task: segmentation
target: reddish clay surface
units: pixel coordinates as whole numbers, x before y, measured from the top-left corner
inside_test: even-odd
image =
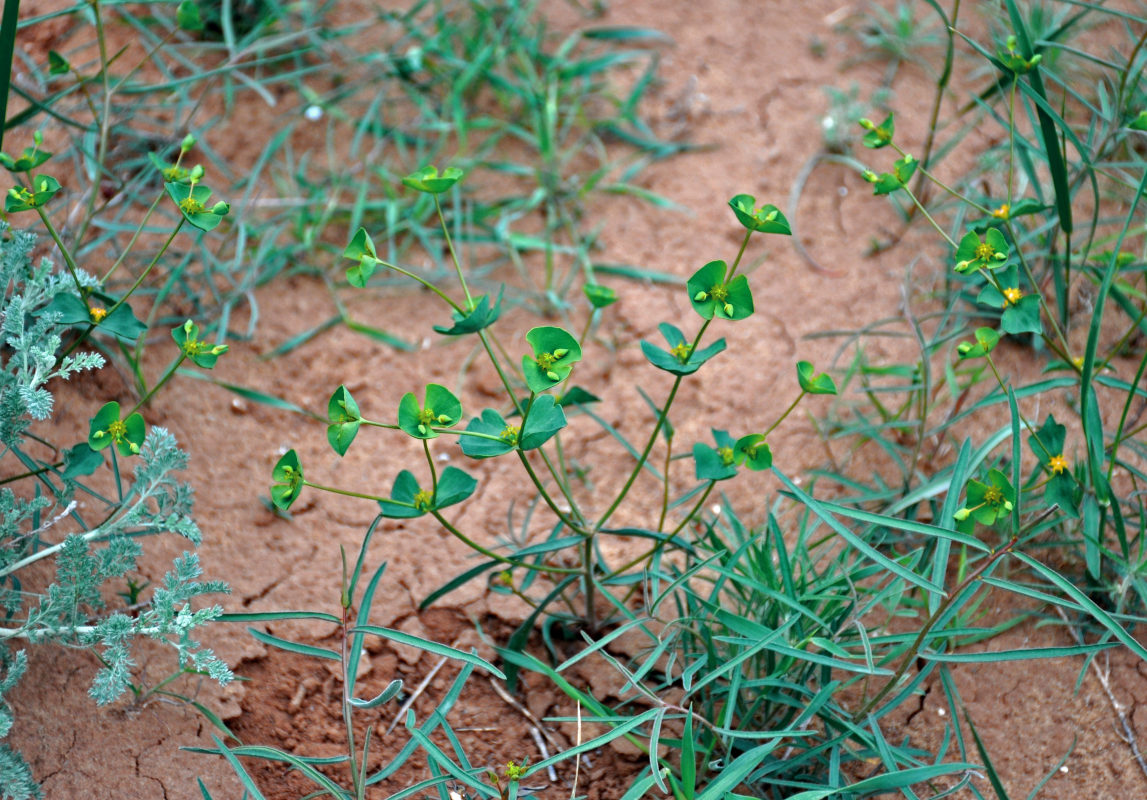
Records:
[[[663,48],[662,79],[645,108],[659,133],[707,145],[697,152],[653,165],[642,175],[642,184],[686,207],[689,213],[660,212],[628,199],[594,199],[587,213],[606,222],[602,261],[631,263],[685,277],[709,259],[734,257],[742,235],[724,202],[741,191],[784,207],[802,165],[820,150],[825,84],[876,86],[884,68],[874,63],[838,70],[857,46],[834,27],[853,8],[835,0],[748,2],[615,2],[602,23],[658,27],[674,39]],[[207,575],[230,582],[229,610],[317,609],[337,613],[340,544],[354,552],[375,511],[368,502],[307,491],[287,522],[263,507],[272,465],[285,448],[295,447],[314,481],[381,493],[418,453],[408,438],[365,430],[343,460],[331,454],[321,424],[244,400],[214,386],[184,379],[150,405],[148,423],[169,427],[193,456],[187,477],[197,488],[196,516],[206,536],[201,552]],[[852,171],[826,163],[809,178],[796,221],[804,244],[834,276],[810,269],[787,239],[769,236],[751,246],[757,316],[723,330],[730,351],[707,366],[702,380],[686,383],[678,402],[679,441],[707,438],[709,426],[743,429],[766,423],[795,396],[794,361],[830,365],[842,341],[804,338],[825,329],[852,329],[902,312],[904,269],[915,258],[913,298],[940,280],[943,268],[931,238],[865,258],[869,235],[895,229],[894,216]],[[49,798],[197,798],[196,775],[220,798],[239,797],[240,788],[221,759],[181,752],[180,746],[209,744],[210,725],[188,707],[158,702],[97,709],[84,694],[97,662],[87,653],[36,647],[29,675],[12,698],[18,712],[13,744],[27,755]],[[422,294],[367,291],[343,295],[353,315],[428,344],[406,355],[338,327],[280,360],[259,357],[335,310],[327,291],[316,280],[288,277],[257,292],[260,318],[254,342],[235,342],[214,375],[319,411],[340,382],[350,387],[367,417],[390,420],[400,395],[433,380],[454,388],[471,344],[442,341],[429,330],[444,314]],[[1123,798],[1147,795],[1147,783],[1119,734],[1111,703],[1091,671],[1075,691],[1080,659],[956,669],[967,706],[1012,796],[1021,798],[1070,750],[1064,766],[1039,795],[1048,798]],[[274,744],[305,755],[337,755],[342,742],[337,679],[324,665],[265,648],[238,626],[218,625],[204,637],[246,680],[226,688],[183,686],[219,713],[245,743]],[[471,563],[467,549],[424,520],[383,522],[367,565],[389,564],[375,603],[375,623],[490,653],[474,626],[496,639],[522,619],[524,607],[473,583],[419,614],[418,601]],[[604,418],[632,437],[648,430],[650,414],[633,384],[661,399],[671,382],[645,365],[637,341],[655,336],[658,321],[686,319],[690,308],[682,290],[612,280],[623,300],[607,312],[577,381],[604,398]],[[476,673],[451,718],[475,764],[541,758],[526,719]],[[505,459],[466,465],[481,480],[477,494],[454,517],[485,545],[504,533],[507,502],[527,498],[517,463]],[[599,509],[631,464],[593,422],[579,417],[571,426],[567,455],[594,466],[584,501]],[[240,164],[250,163],[291,110],[269,109],[249,97],[211,143]],[[772,441],[776,462],[790,475],[848,455],[842,443],[822,444],[807,416],[795,416]],[[129,393],[110,371],[99,379],[59,386],[59,427],[81,432],[100,403]],[[601,799],[617,798],[642,759],[621,746],[592,754],[580,774],[579,791]],[[927,74],[905,67],[896,81],[897,135],[910,150],[921,145],[931,91]],[[381,643],[370,648],[363,695],[400,676],[413,688],[438,659]],[[918,709],[905,707],[889,724],[887,737],[933,747],[943,730],[941,689],[930,685]],[[1111,683],[1133,726],[1147,725],[1147,687],[1135,658],[1122,653],[1111,658]],[[748,521],[760,521],[775,485],[753,473],[726,488]],[[569,701],[535,677],[520,700],[536,718],[573,715]],[[1065,630],[1026,625],[987,644],[990,649],[1070,643]],[[269,798],[298,797],[307,790],[302,781],[275,768],[254,769]],[[491,370],[473,368],[460,394],[468,410],[484,406],[495,387]],[[648,480],[615,522],[640,524],[657,511],[656,485]],[[498,325],[509,352],[518,352],[536,316],[513,310]],[[167,539],[151,541],[143,576],[157,579],[183,543]],[[457,672],[448,664],[413,708],[424,719]],[[266,631],[331,644],[330,630],[298,624],[269,624]],[[620,688],[607,672],[586,668],[574,673],[604,700]],[[568,797],[572,767],[563,766],[554,785],[538,780],[540,798]],[[407,741],[402,726],[375,741],[375,757],[388,758]],[[392,790],[428,776],[417,758],[386,787]],[[890,356],[909,343],[892,339],[868,345],[871,361]],[[147,351],[152,376],[167,363],[169,344]],[[322,142],[323,128],[296,132],[297,150]],[[60,33],[35,30],[23,42],[32,52]],[[554,3],[550,9],[560,28],[576,23],[570,8]],[[1004,619],[1018,603],[1000,594],[989,613]],[[569,725],[546,725],[560,747],[575,738]],[[153,681],[165,674],[165,653],[142,666]],[[848,467],[863,476],[879,465],[862,453]],[[395,710],[390,704],[366,719],[386,729]],[[830,409],[823,398],[806,406],[816,416]],[[679,491],[692,481],[683,467],[673,483]],[[441,448],[457,464],[462,455],[449,443]]]

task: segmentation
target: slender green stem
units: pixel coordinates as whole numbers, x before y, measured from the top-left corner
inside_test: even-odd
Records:
[[[657,529],[658,533],[663,531],[669,505],[670,483],[670,472],[672,456],[672,451],[673,437],[667,437],[666,453],[663,468],[663,487],[661,509]]]
[[[590,532],[586,530],[583,526],[576,523],[564,512],[557,506],[549,492],[545,489],[524,452],[517,450],[518,455],[529,477],[545,503],[560,521],[573,532],[583,536],[590,536]]]
[[[639,564],[651,558],[664,547],[667,542],[679,534],[688,522],[693,519],[698,511],[707,500],[715,486],[717,482],[711,480],[701,496],[666,539],[660,541],[646,552],[620,567],[611,571],[603,580],[609,580],[630,570]]]
[[[136,279],[131,286],[107,312],[109,316],[117,310],[138,288],[165,253],[178,233],[179,233],[185,222],[185,218],[181,216],[180,221],[159,250],[145,268]]]
[[[662,409],[659,413],[657,421],[644,448],[627,480],[613,502],[599,520],[594,527],[595,531],[600,530],[624,500],[645,463],[667,418],[669,410],[675,398],[683,377],[678,375],[675,379],[668,397]]]
[[[88,297],[89,293],[81,284],[78,274],[78,267],[68,249],[63,243],[51,220],[41,207],[37,206],[36,210],[49,234],[59,249],[81,299],[90,311],[91,307]]]
[[[342,713],[347,739],[348,765],[356,797],[362,797],[362,788],[360,784],[360,773],[356,763],[357,757],[352,720],[352,706],[350,702],[350,687],[353,676],[349,674],[349,656],[348,647],[351,636],[350,629],[352,625],[349,606],[342,606],[340,623],[341,631],[340,661],[342,668]]]
[[[918,161],[917,170],[930,181],[956,199],[973,207],[984,214],[990,214],[991,210],[951,187],[931,173]],[[906,185],[904,188],[916,203],[921,212],[928,213]],[[889,143],[903,158],[911,155],[905,151],[893,142]]]
[[[340,495],[379,502],[383,501],[394,502],[400,505],[405,505],[413,507],[413,505],[374,495],[346,490],[319,484],[304,480],[302,485],[318,490]]]
[[[185,361],[187,357],[186,353],[181,350],[180,354],[151,389],[133,406],[126,416],[136,412],[148,402],[158,391],[163,386],[174,376],[179,366]]]
[[[431,282],[405,269],[391,263],[379,260],[379,264],[414,280],[437,295],[455,310],[464,314],[464,309],[456,303],[446,294]],[[470,297],[467,295],[468,303]]]
[[[111,105],[113,94],[109,73],[110,62],[107,51],[106,34],[102,17],[100,0],[91,0],[90,4],[95,23],[100,63],[100,74],[103,90],[102,110],[98,121],[99,127],[99,137],[96,158],[95,180],[89,191],[85,213],[75,238],[77,245],[82,242],[94,216],[95,207],[106,163],[111,122]]]
[[[430,451],[428,439],[422,439],[425,456],[428,464],[432,480],[432,496],[436,498],[437,494],[438,480],[437,471]]]
[[[730,282],[738,270],[742,257],[746,249],[753,232],[751,229],[747,229],[745,237],[743,239],[739,250],[731,268],[725,280],[726,283]]]
[[[474,304],[463,273],[445,221],[438,195],[433,194],[435,206],[449,252],[456,270],[458,278],[465,295],[467,304],[467,310],[473,310]]]
[[[768,434],[777,428],[797,406],[807,393],[803,389],[797,397],[775,422],[762,434],[767,438]]]
[[[586,536],[582,543],[582,567],[584,571],[585,611],[585,619],[588,624],[590,634],[594,635],[598,629],[596,613],[596,588],[593,576],[594,557],[593,548],[593,536]]]
[[[853,721],[862,719],[899,684],[900,680],[915,659],[932,628],[948,609],[972,582],[979,578],[1003,556],[1012,550],[1018,540],[1018,535],[1013,535],[1009,542],[996,550],[952,591],[944,599],[922,627],[912,645],[903,655],[896,671],[878,693],[853,714]]]
[[[958,249],[958,245],[936,221],[907,186],[903,186],[904,190],[925,218],[943,237],[950,245],[954,249]]]
[[[13,476],[0,479],[0,485],[4,485],[9,483],[16,482],[25,478],[34,477],[62,466],[67,462],[60,461],[49,465],[46,465],[34,470],[27,471],[18,475]]]
[[[161,191],[148,209],[128,243],[119,256],[111,266],[100,281],[101,285],[106,285],[108,281],[123,262],[128,254],[132,251],[137,240],[142,233],[159,203],[165,195]]]
[[[575,574],[580,573],[581,569],[556,567],[544,564],[531,563],[500,555],[479,544],[465,535],[441,515],[438,509],[431,509],[430,512],[447,531],[456,538],[463,542],[466,546],[487,557],[498,562],[536,572],[544,572],[556,574]]]

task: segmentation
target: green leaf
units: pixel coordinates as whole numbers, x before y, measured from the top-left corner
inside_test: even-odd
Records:
[[[600,398],[579,386],[572,386],[563,393],[556,401],[562,407],[580,404],[587,405],[591,403],[600,402]]]
[[[391,500],[379,500],[382,515],[389,518],[417,518],[428,512],[432,506],[433,500],[429,493],[422,491],[414,475],[409,470],[402,470],[396,478],[391,491]]]
[[[385,689],[372,699],[365,701],[354,697],[348,698],[348,703],[355,708],[364,709],[369,709],[377,707],[387,702],[396,696],[403,689],[403,681],[400,679],[394,679],[389,683]]]
[[[291,449],[280,458],[273,469],[272,478],[275,482],[271,488],[272,501],[277,508],[287,510],[300,495],[304,482],[304,477],[302,468],[295,450]]]
[[[62,474],[66,480],[93,474],[105,462],[102,454],[88,444],[82,442],[64,452],[65,467]]]
[[[13,173],[25,173],[40,166],[52,157],[52,153],[42,150],[37,145],[30,148],[25,148],[21,156],[14,158],[5,153],[0,153],[0,164]],[[51,64],[52,55],[62,59],[56,51],[51,51],[48,59]],[[64,73],[68,71],[65,61]]]
[[[533,350],[533,357],[525,354],[522,359],[522,369],[528,387],[535,393],[543,393],[567,378],[575,363],[581,359],[582,351],[577,339],[567,331],[559,327],[549,326],[534,327],[525,336]]]
[[[717,260],[708,263],[693,274],[687,283],[687,289],[693,309],[704,319],[720,318],[734,320],[745,319],[754,312],[753,298],[745,275],[737,275],[731,282],[725,283],[727,268],[725,261]]]
[[[255,628],[248,628],[249,633],[256,639],[261,642],[286,651],[306,656],[329,660],[340,661],[340,654],[328,649],[286,640],[261,631]]]
[[[464,454],[472,458],[486,458],[498,456],[513,451],[517,445],[520,432],[518,426],[510,425],[495,409],[484,409],[480,416],[472,419],[466,427],[466,432],[484,434],[486,436],[473,436],[461,435],[459,443]]]
[[[443,335],[458,336],[477,332],[491,325],[499,318],[505,285],[499,289],[497,300],[491,309],[489,295],[483,295],[476,300],[474,309],[468,312],[461,313],[457,311],[452,311],[453,325],[448,328],[444,326],[434,326],[434,330]]]
[[[734,477],[737,471],[736,464],[735,442],[725,430],[711,429],[717,445],[716,449],[700,442],[694,444],[693,453],[695,464],[695,473],[698,480],[711,480],[716,481],[728,479]]]
[[[724,337],[699,351],[695,351],[679,329],[668,323],[659,323],[659,330],[671,348],[667,351],[645,341],[641,341],[641,348],[646,358],[653,366],[676,375],[686,375],[697,371],[703,364],[727,348]]]
[[[752,471],[763,471],[772,467],[772,456],[770,446],[766,443],[764,434],[749,434],[738,439],[734,445],[735,463],[739,465],[744,464]]]
[[[403,178],[402,183],[408,187],[424,193],[439,194],[448,190],[464,176],[462,169],[451,167],[444,168],[440,176],[437,168],[431,165],[427,165]]]
[[[449,658],[476,666],[486,671],[491,675],[501,680],[505,680],[506,676],[502,671],[484,659],[474,653],[463,651],[453,647],[430,640],[425,639],[403,632],[379,626],[369,625],[361,625],[353,628],[351,633],[363,633],[376,636],[405,645],[411,646],[432,654]]]
[[[224,202],[218,202],[208,206],[212,190],[201,184],[192,184],[177,182],[166,182],[165,187],[169,196],[179,209],[185,220],[198,229],[205,231],[212,231],[230,211],[230,205]]]
[[[802,390],[809,394],[818,394],[837,395],[837,388],[832,378],[824,373],[815,374],[815,369],[811,363],[806,361],[801,361],[796,364],[798,381]]]
[[[141,414],[135,412],[125,420],[120,419],[121,408],[118,402],[112,401],[105,404],[90,421],[88,445],[93,451],[99,451],[113,444],[121,455],[128,457],[139,454],[146,435],[145,424]]]
[[[1147,109],[1145,109],[1140,111],[1133,121],[1128,124],[1128,127],[1133,130],[1142,131],[1147,131]]]
[[[544,394],[536,397],[526,412],[525,421],[520,432],[518,443],[522,450],[530,450],[540,447],[568,423],[562,407],[558,405],[552,395]]]
[[[1001,318],[1001,331],[1013,335],[1025,333],[1042,334],[1041,307],[1039,296],[1035,294],[1028,294],[1020,298],[1017,302],[1009,303]]]
[[[442,472],[438,480],[437,491],[434,498],[434,508],[439,509],[454,505],[468,499],[473,493],[477,486],[477,480],[461,469],[453,466],[447,466]]]
[[[33,180],[31,189],[21,186],[13,187],[5,197],[5,212],[12,213],[39,208],[45,204],[59,191],[61,187],[58,181],[49,175],[37,175]]]
[[[607,307],[617,301],[617,293],[613,288],[599,284],[587,283],[583,285],[583,292],[588,300],[595,309],[599,309]]]
[[[205,26],[200,13],[198,3],[194,0],[182,0],[177,8],[176,19],[178,27],[182,30],[190,32],[199,32],[203,30]]]
[[[787,235],[791,235],[791,227],[787,220],[775,205],[767,204],[758,208],[754,197],[747,194],[738,194],[729,201],[729,205],[740,223],[747,229],[754,232]]]
[[[355,438],[359,429],[362,418],[358,405],[345,385],[340,385],[332,395],[328,402],[328,420],[327,435],[330,445],[340,456],[344,455]]]
[[[359,289],[364,287],[379,263],[375,246],[371,238],[365,229],[360,227],[356,232],[343,252],[344,258],[358,262],[355,266],[348,268],[346,275],[348,282]]]
[[[439,434],[434,428],[439,427],[451,427],[459,422],[462,416],[462,404],[455,395],[443,386],[431,383],[426,386],[424,403],[420,406],[414,394],[409,392],[401,398],[398,410],[398,425],[406,434],[419,439],[435,439]]]
[[[1000,340],[1000,335],[996,330],[986,327],[976,329],[975,336],[975,342],[962,342],[956,347],[959,359],[981,358],[993,350]]]
[[[866,128],[867,132],[863,138],[863,146],[873,149],[878,149],[889,145],[893,142],[895,127],[894,114],[890,112],[884,121],[878,126],[862,121],[861,125]]]
[[[206,369],[212,369],[220,356],[228,351],[228,345],[211,345],[199,339],[200,328],[190,319],[183,324],[172,329],[171,333],[173,338],[185,356],[197,366]],[[110,317],[115,317],[114,312]]]

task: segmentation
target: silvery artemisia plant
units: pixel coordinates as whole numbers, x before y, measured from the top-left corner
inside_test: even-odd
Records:
[[[176,652],[178,667],[174,674],[195,673],[226,683],[233,677],[225,664],[193,638],[196,629],[223,613],[218,606],[196,607],[197,597],[228,591],[221,581],[202,581],[198,556],[191,550],[176,558],[160,584],[147,591],[131,577],[142,551],[141,536],[175,532],[197,547],[202,534],[191,516],[192,488],[175,476],[189,460],[168,430],[147,427],[138,409],[187,361],[209,370],[227,347],[201,341],[199,327],[189,320],[170,332],[180,352],[162,378],[125,414],[117,402],[107,402],[90,422],[88,439],[62,451],[40,437],[54,410],[49,382],[105,365],[99,352],[78,350],[80,343],[105,348],[108,341],[131,344],[147,331],[123,298],[106,294],[100,280],[79,269],[65,248],[66,271],[56,271],[48,260],[34,266],[31,255],[36,236],[0,225],[0,360],[0,457],[4,466],[0,494],[0,741],[9,735],[14,711],[4,696],[28,670],[28,647],[46,642],[92,649],[101,661],[88,692],[102,706],[130,691],[139,700],[156,693],[179,698],[164,686],[141,686],[133,678],[132,644],[143,637],[167,642]],[[18,753],[0,742],[0,796],[17,800],[41,795],[30,769]],[[175,198],[195,198],[202,169],[183,183],[171,180],[165,188],[181,212],[181,222],[206,231],[227,211],[218,203],[209,210],[191,207]],[[34,210],[52,198],[8,195],[7,212]],[[114,478],[114,493],[85,486],[86,477],[107,468]],[[54,566],[54,577],[31,577],[29,567],[45,560]],[[117,587],[127,585],[124,604],[109,602]],[[40,217],[59,243],[46,215]],[[194,143],[185,139],[181,155]],[[43,443],[54,449],[44,458]]]

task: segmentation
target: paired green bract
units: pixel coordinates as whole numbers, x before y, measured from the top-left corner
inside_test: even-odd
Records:
[[[466,429],[467,433],[480,435],[462,435],[460,442],[463,453],[472,458],[486,458],[498,456],[519,449],[526,451],[540,447],[566,425],[567,421],[562,406],[558,404],[553,395],[543,394],[535,397],[533,401],[525,410],[525,423],[520,426],[510,423],[494,409],[485,409],[480,416],[471,420]]]
[[[480,296],[474,303],[474,308],[468,312],[452,311],[453,325],[448,328],[444,326],[433,326],[434,330],[442,335],[457,336],[475,333],[493,324],[499,318],[504,291],[504,284],[499,290],[498,297],[491,308],[489,295]]]
[[[582,354],[581,346],[573,335],[561,328],[550,326],[533,327],[525,336],[533,350],[533,356],[522,355],[522,368],[526,383],[530,390],[535,393],[546,392],[567,378],[576,362],[580,361]]]
[[[732,209],[738,221],[748,230],[754,232],[785,235],[791,235],[791,227],[788,221],[775,205],[767,204],[761,207],[755,207],[755,197],[747,194],[737,194],[729,201],[729,205]]]
[[[383,516],[393,518],[414,518],[461,502],[472,495],[477,485],[477,480],[459,468],[449,466],[444,469],[439,477],[436,490],[425,490],[420,487],[416,478],[409,470],[402,470],[397,476],[393,485],[390,500],[380,500],[379,505]]]
[[[458,423],[462,416],[462,405],[456,396],[443,386],[431,383],[426,386],[424,403],[420,405],[414,393],[407,393],[401,398],[398,408],[398,426],[410,436],[421,439],[432,439],[439,435],[435,428],[448,428]]]
[[[763,434],[750,434],[735,440],[724,430],[711,429],[716,448],[700,442],[694,444],[693,451],[695,466],[695,473],[698,480],[722,481],[736,476],[738,466],[743,465],[754,471],[762,471],[772,467],[772,454]]]
[[[146,434],[146,427],[142,415],[138,412],[131,413],[126,419],[121,419],[121,408],[118,402],[112,401],[105,404],[90,421],[89,435],[87,444],[94,451],[98,452],[114,444],[117,450],[122,456],[129,457],[138,455],[143,444]]]
[[[726,262],[722,260],[715,260],[708,263],[693,274],[687,283],[687,288],[693,308],[704,319],[722,318],[732,320],[740,320],[751,316],[754,311],[753,299],[746,276],[739,274],[726,284],[725,279],[728,269]]]
[[[453,167],[446,167],[440,175],[436,166],[428,165],[408,175],[402,179],[404,185],[418,191],[430,194],[440,194],[452,188],[464,175],[461,169]]]
[[[165,185],[167,193],[179,209],[184,219],[193,226],[205,232],[213,230],[231,210],[228,203],[220,201],[208,207],[208,203],[212,193],[208,187],[192,182],[168,181]]]
[[[363,420],[357,403],[345,385],[340,385],[332,395],[328,402],[328,423],[327,432],[328,442],[339,456],[344,456],[355,437]]]
[[[56,179],[48,175],[36,175],[33,180],[31,188],[20,186],[10,189],[5,199],[5,212],[12,213],[35,209],[44,205],[62,188]]]
[[[660,323],[658,328],[670,347],[668,351],[642,340],[640,346],[646,358],[653,366],[675,375],[684,376],[697,371],[701,366],[726,348],[725,338],[720,338],[710,345],[700,350],[694,351],[692,344],[686,341],[683,333],[676,327],[668,323]]]

